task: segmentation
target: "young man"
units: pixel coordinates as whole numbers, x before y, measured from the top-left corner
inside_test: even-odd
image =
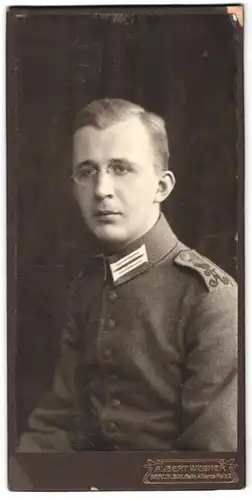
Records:
[[[90,260],[73,282],[69,296],[67,328],[62,337],[62,354],[51,391],[29,417],[29,430],[21,438],[19,451],[138,450],[142,449],[232,451],[237,448],[237,379],[237,318],[236,285],[233,279],[208,260],[178,241],[160,210],[160,204],[171,192],[175,183],[174,175],[168,168],[169,151],[164,123],[161,118],[132,103],[117,99],[104,99],[90,104],[76,117],[73,147],[73,190],[85,223],[101,244],[101,251]]]

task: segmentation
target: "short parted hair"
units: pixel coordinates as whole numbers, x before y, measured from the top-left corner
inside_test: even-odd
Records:
[[[103,129],[117,122],[132,118],[137,116],[146,128],[151,140],[154,152],[155,160],[155,167],[162,170],[168,170],[169,152],[168,140],[164,120],[159,116],[153,113],[147,111],[142,107],[126,100],[115,98],[105,98],[93,101],[75,115],[73,127],[74,129],[74,133],[79,129],[85,126],[93,126],[99,129]]]

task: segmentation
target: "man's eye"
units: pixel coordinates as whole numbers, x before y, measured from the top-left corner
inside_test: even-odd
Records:
[[[80,179],[90,177],[96,174],[96,169],[94,167],[90,166],[85,166],[77,174]]]
[[[117,175],[122,175],[128,172],[128,169],[126,165],[120,164],[114,164],[112,168],[114,173]]]

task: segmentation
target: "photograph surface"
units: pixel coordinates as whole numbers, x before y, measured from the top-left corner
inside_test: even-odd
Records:
[[[244,365],[243,148],[243,7],[202,7],[117,8],[11,8],[7,14],[8,258],[8,403],[9,487],[13,490],[129,490],[241,488],[245,483]]]

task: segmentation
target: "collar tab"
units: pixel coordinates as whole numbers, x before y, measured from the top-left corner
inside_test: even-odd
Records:
[[[103,256],[106,260],[109,266],[113,281],[115,287],[134,278],[154,265],[170,253],[172,259],[172,252],[178,242],[177,238],[171,229],[164,215],[162,213],[154,226],[146,234],[117,253],[107,257]]]
[[[139,248],[129,253],[124,257],[121,258],[114,263],[110,263],[110,267],[114,283],[115,283],[121,278],[125,275],[146,263],[148,263],[148,257],[145,243],[144,245],[143,243]]]

